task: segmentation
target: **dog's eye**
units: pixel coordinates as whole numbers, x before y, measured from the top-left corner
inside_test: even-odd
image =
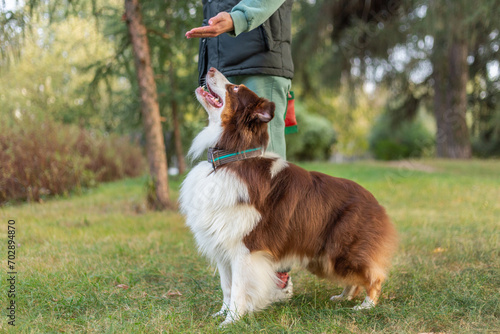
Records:
[[[233,85],[233,90],[234,92],[238,92],[239,88],[239,86],[235,85],[234,87]]]

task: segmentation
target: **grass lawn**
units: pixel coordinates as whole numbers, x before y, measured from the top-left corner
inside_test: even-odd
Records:
[[[373,193],[386,208],[400,233],[400,244],[388,281],[384,284],[379,305],[373,310],[357,312],[351,310],[360,300],[334,304],[328,300],[331,295],[340,293],[342,288],[328,283],[300,270],[293,269],[294,295],[290,302],[274,304],[265,311],[246,316],[238,323],[221,330],[216,327],[223,319],[212,319],[210,315],[219,310],[222,298],[218,275],[197,252],[192,237],[178,212],[152,212],[143,210],[145,179],[141,178],[106,184],[75,197],[52,199],[42,204],[26,204],[0,208],[1,260],[0,306],[2,310],[0,333],[216,333],[405,333],[437,332],[456,333],[491,333],[500,331],[500,160],[460,162],[434,160],[404,163],[363,162],[337,165],[322,163],[302,164],[305,168],[355,180]],[[7,280],[7,221],[15,219],[16,235],[16,328],[7,324],[6,311],[10,299],[6,296],[10,285]],[[180,180],[172,180],[172,195],[176,198]]]

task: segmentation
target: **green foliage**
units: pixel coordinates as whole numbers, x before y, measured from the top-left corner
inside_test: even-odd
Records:
[[[336,134],[329,121],[324,117],[317,115],[313,115],[307,112],[302,104],[296,101],[295,106],[296,116],[298,124],[298,133],[286,135],[287,147],[287,159],[295,161],[314,160],[328,160],[331,154],[332,146],[336,141]]]
[[[22,48],[23,32],[27,25],[27,19],[22,12],[16,11],[4,11],[3,5],[0,1],[0,74],[14,62],[19,57]]]
[[[421,117],[411,120],[406,120],[395,125],[391,122],[391,118],[388,114],[384,114],[379,117],[374,125],[369,138],[370,144],[370,150],[376,159],[385,160],[394,160],[408,158],[415,158],[420,157],[429,152],[434,143],[433,135]]]
[[[31,201],[37,201],[47,196],[60,195],[65,195],[72,191],[93,186],[100,182],[110,181],[126,177],[139,175],[144,172],[144,159],[140,148],[130,143],[130,140],[116,136],[104,136],[97,133],[84,130],[74,126],[64,125],[50,121],[40,122],[23,121],[16,124],[0,124],[0,159],[1,163],[0,184],[0,204],[10,201],[26,200]]]
[[[498,67],[500,35],[499,15],[500,7],[496,0],[468,1],[435,1],[423,0],[401,1],[333,1],[327,0],[307,1],[296,1],[294,16],[295,29],[293,43],[294,59],[296,67],[295,87],[300,86],[304,95],[318,95],[326,86],[331,90],[325,95],[349,95],[352,101],[357,100],[351,89],[343,92],[337,88],[350,88],[368,82],[389,88],[388,106],[395,100],[402,102],[398,121],[414,117],[419,106],[432,106],[435,89],[434,71],[447,67],[453,54],[449,49],[453,39],[467,42],[468,50],[469,81],[467,85],[469,121],[471,137],[489,147],[498,147],[500,120],[498,116],[500,96],[499,75],[487,68]],[[339,132],[339,146],[345,146],[347,138]],[[451,84],[446,86],[447,92],[457,88]],[[351,103],[349,108],[355,108],[355,103]]]
[[[198,85],[198,59],[199,39],[190,40],[185,37],[185,32],[196,26],[202,26],[202,2],[197,0],[173,0],[165,2],[141,2],[146,27],[147,25],[153,68],[157,79],[158,96],[160,111],[166,120],[163,124],[164,129],[167,134],[167,155],[171,163],[176,154],[174,147],[173,125],[173,108],[177,108],[182,145],[185,152],[198,132],[200,121],[205,123],[206,115],[194,97],[193,91]]]
[[[92,85],[94,73],[88,69],[93,63],[107,63],[114,57],[114,44],[101,33],[97,27],[95,19],[89,18],[70,17],[65,20],[48,25],[45,19],[31,21],[32,31],[26,32],[19,58],[1,72],[0,89],[0,101],[4,115],[15,117],[19,116],[48,118],[65,123],[70,123],[106,131],[124,129],[123,123],[132,123],[135,119],[124,113],[124,106],[130,103],[127,98],[130,90],[130,84],[117,78],[109,78],[108,82]],[[91,90],[95,92],[94,96],[89,95]],[[96,93],[100,93],[100,98],[96,98]]]
[[[162,124],[166,140],[167,156],[171,165],[176,156],[173,133],[173,109],[177,108],[182,145],[184,148],[189,147],[191,140],[200,128],[199,123],[205,121],[207,115],[200,109],[193,93],[198,79],[197,62],[199,40],[186,40],[184,33],[194,27],[202,24],[202,6],[201,1],[190,0],[186,1],[173,0],[164,2],[154,1],[144,1],[140,3],[144,23],[147,29],[152,65],[155,75],[160,113],[163,118]],[[123,7],[104,8],[107,10],[99,11],[98,17],[103,26],[102,33],[114,41],[114,57],[93,63],[91,70],[95,73],[91,88],[104,84],[108,87],[106,91],[102,91],[91,89],[89,96],[97,100],[106,99],[108,95],[114,96],[121,101],[118,111],[113,101],[109,101],[110,109],[117,110],[114,119],[120,120],[118,130],[125,131],[142,129],[139,97],[136,73],[134,67],[129,35],[126,26],[126,17],[122,17]],[[128,86],[128,94],[122,94],[113,86],[108,86],[108,81],[118,80],[126,82]],[[107,130],[116,130],[114,126]]]
[[[343,87],[339,90],[339,94],[331,94],[331,91],[323,88],[317,92],[317,97],[308,96],[301,98],[300,89],[296,99],[296,103],[302,103],[299,107],[305,109],[309,114],[322,116],[334,127],[336,143],[334,147],[334,151],[348,157],[364,156],[368,150],[369,144],[367,138],[375,120],[384,108],[386,101],[387,93],[383,88],[377,89],[373,92],[366,92],[360,87],[354,88],[349,92],[347,87]],[[355,98],[355,102],[351,100],[351,96]]]
[[[212,319],[211,314],[219,310],[222,300],[219,277],[204,258],[198,254],[193,238],[181,215],[175,211],[159,212],[145,210],[144,178],[108,183],[71,199],[54,199],[43,204],[33,203],[0,208],[1,215],[15,220],[19,235],[19,280],[16,287],[17,320],[12,333],[312,333],[483,333],[496,332],[500,315],[499,274],[500,268],[498,222],[500,202],[496,200],[500,186],[500,160],[460,162],[414,160],[414,166],[425,165],[433,172],[424,172],[409,168],[396,168],[381,162],[340,164],[310,163],[304,167],[333,175],[354,179],[374,193],[394,221],[400,237],[400,245],[377,307],[372,310],[356,312],[351,309],[363,299],[333,303],[328,298],[343,291],[341,287],[315,277],[302,270],[293,269],[294,295],[289,302],[276,303],[265,310],[243,318],[239,323],[221,329],[217,327],[222,319]],[[3,279],[0,283],[0,291],[8,291],[8,281]],[[180,183],[171,182],[174,194]]]
[[[363,155],[368,149],[367,135],[386,100],[388,109],[397,109],[400,123],[415,116],[415,111],[424,106],[431,111],[433,89],[433,59],[446,60],[442,55],[450,34],[465,30],[469,45],[468,121],[476,155],[487,156],[496,152],[500,138],[500,119],[498,115],[500,96],[499,76],[493,76],[488,68],[497,65],[500,39],[498,17],[500,8],[494,0],[483,0],[479,2],[431,2],[427,0],[398,1],[358,1],[300,0],[293,3],[293,54],[296,66],[294,89],[311,115],[318,114],[328,119],[335,129],[337,142],[335,149],[344,155]],[[0,122],[20,115],[26,117],[42,115],[63,122],[111,132],[127,133],[141,131],[140,102],[129,39],[123,15],[123,0],[94,1],[27,1],[21,9],[11,12],[0,11]],[[177,105],[180,122],[183,146],[187,147],[206,119],[192,93],[197,84],[198,40],[186,40],[184,32],[202,23],[202,1],[173,1],[142,1],[141,6],[150,44],[152,61],[158,88],[158,96],[169,158],[174,157],[171,110]],[[360,92],[362,85],[368,82],[377,86],[373,99]],[[291,146],[289,156],[293,157],[295,148],[305,146],[292,135],[287,138]],[[385,144],[400,150],[393,142]]]
[[[496,137],[490,138],[474,138],[472,142],[472,147],[474,155],[482,158],[495,157],[500,157],[500,138]]]

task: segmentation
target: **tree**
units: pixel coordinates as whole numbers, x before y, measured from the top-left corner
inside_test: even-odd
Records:
[[[377,23],[388,21],[399,14],[399,1],[376,0],[370,1],[342,1],[319,0],[315,1],[296,1],[294,8],[293,24],[299,29],[294,35],[292,44],[295,69],[293,88],[301,100],[306,102],[308,110],[316,112],[330,119],[339,137],[335,148],[342,154],[358,156],[365,154],[368,147],[368,132],[387,99],[387,93],[383,91],[373,95],[365,94],[362,88],[366,78],[363,74],[364,68],[363,59],[368,59],[376,54],[376,48],[381,49],[380,54],[384,54],[384,43],[379,40]]]
[[[472,115],[471,134],[474,153],[481,157],[494,156],[500,156],[500,72],[499,74],[500,62],[497,60],[500,43],[500,30],[484,29],[492,24],[486,20],[479,23],[478,28],[485,33],[477,34],[468,60],[473,60],[469,68],[469,86],[470,92],[468,96],[468,101],[471,106],[470,112]]]
[[[195,26],[201,25],[202,20],[201,1],[195,0],[171,0],[167,2],[159,1],[152,1],[143,4],[144,19],[146,24],[151,45],[151,55],[158,85],[160,107],[163,115],[167,116],[168,121],[168,134],[171,139],[167,148],[176,159],[177,166],[181,175],[187,167],[184,160],[184,147],[190,144],[191,135],[194,131],[194,119],[203,119],[192,93],[197,84],[197,65],[198,45],[197,41],[185,39],[184,32]],[[185,120],[191,119],[190,123]]]
[[[471,139],[466,115],[472,110],[481,110],[471,114],[474,130],[483,129],[488,133],[481,136],[482,140],[500,140],[500,117],[495,113],[499,88],[485,72],[485,64],[498,63],[499,6],[495,0],[485,0],[476,3],[464,0],[450,1],[415,0],[411,1],[387,0],[349,2],[318,0],[312,6],[310,1],[300,3],[300,10],[295,13],[305,23],[294,39],[294,60],[297,65],[297,73],[305,87],[304,91],[309,93],[319,91],[318,86],[337,87],[346,84],[352,88],[354,82],[361,84],[367,80],[386,84],[392,93],[387,103],[396,127],[399,120],[415,117],[420,105],[433,110],[436,122],[436,150],[438,156],[452,158],[469,158],[471,154]],[[474,87],[483,98],[472,98],[466,90],[472,78],[475,82]],[[484,117],[490,124],[484,126]]]
[[[167,155],[171,165],[177,165],[181,174],[185,169],[183,148],[189,145],[193,133],[199,131],[199,125],[194,120],[202,119],[201,113],[192,94],[197,82],[197,66],[196,59],[198,52],[198,44],[186,39],[183,32],[196,25],[201,24],[201,2],[194,0],[172,0],[167,2],[161,1],[150,1],[141,3],[141,12],[150,47],[151,65],[154,71],[158,94],[158,100],[166,142]],[[138,89],[134,75],[125,70],[133,58],[129,51],[130,40],[127,33],[123,31],[116,19],[120,14],[109,11],[100,18],[104,25],[104,31],[116,41],[116,58],[110,63],[104,63],[96,65],[96,82],[103,81],[106,77],[119,75],[128,78],[134,91]]]
[[[463,0],[455,1],[440,1],[422,0],[413,2],[412,6],[413,10],[412,14],[420,12],[419,16],[414,14],[411,23],[411,29],[416,41],[412,43],[414,48],[418,50],[418,44],[427,39],[432,39],[432,46],[424,55],[426,59],[417,59],[416,64],[421,64],[426,61],[430,61],[431,72],[418,86],[428,86],[429,93],[422,96],[421,101],[425,103],[425,99],[432,98],[433,109],[437,127],[436,144],[437,157],[466,159],[472,157],[470,127],[480,119],[473,119],[476,115],[471,112],[479,102],[469,98],[468,86],[471,78],[476,77],[478,71],[474,69],[474,63],[488,63],[498,58],[498,44],[495,51],[495,40],[489,41],[487,36],[498,31],[500,27],[497,18],[500,14],[497,2],[493,0],[486,0],[476,3]],[[467,123],[467,113],[472,117],[472,124]],[[496,91],[491,93],[496,96],[500,90],[498,85]],[[483,72],[483,80],[488,81],[487,74]],[[484,57],[473,57],[479,54]],[[412,18],[408,16],[406,21]]]
[[[182,145],[182,139],[180,130],[181,126],[179,121],[178,106],[177,100],[174,98],[170,100],[172,116],[175,149],[178,165],[179,173],[182,174],[186,171],[186,165]],[[169,77],[171,84],[172,91],[177,91],[176,82],[176,78],[174,70],[172,63],[170,63],[169,68]]]
[[[168,185],[167,162],[159,109],[156,86],[153,70],[151,64],[150,52],[147,34],[147,30],[143,23],[140,6],[138,0],[125,0],[125,17],[129,31],[133,49],[135,65],[141,100],[141,109],[146,139],[147,157],[150,171],[155,187],[155,191],[156,197],[154,205],[156,208],[163,209],[171,206],[169,196]]]
[[[130,94],[130,90],[139,92],[133,64],[134,60],[130,45],[130,40],[127,28],[120,19],[123,12],[123,3],[118,0],[97,0],[89,2],[78,0],[69,2],[41,0],[29,2],[18,10],[0,16],[0,21],[5,23],[0,30],[0,39],[6,42],[0,44],[0,64],[8,63],[13,56],[21,50],[17,42],[32,25],[35,20],[44,20],[39,31],[44,31],[60,23],[75,17],[90,21],[115,47],[114,55],[104,58],[87,57],[95,62],[77,70],[95,74],[91,84],[80,86],[80,93],[88,94],[83,102],[87,108],[101,109],[105,104],[107,112],[99,113],[91,113],[91,117],[84,117],[68,111],[69,121],[74,121],[79,118],[80,125],[94,127],[96,119],[103,118],[100,127],[105,131],[134,132],[141,124],[141,114],[136,112],[140,104],[139,94]],[[185,169],[183,147],[189,145],[192,134],[201,127],[194,121],[201,114],[192,93],[197,81],[197,44],[185,38],[183,32],[193,26],[201,24],[201,2],[193,0],[182,1],[174,0],[168,2],[160,1],[149,1],[141,4],[144,26],[146,26],[150,48],[151,65],[155,74],[163,130],[167,138],[166,142],[167,156],[177,156],[176,162],[181,172]],[[65,50],[70,56],[74,50]],[[125,95],[122,88],[129,89]],[[185,117],[191,121],[184,122]],[[0,72],[6,67],[2,65]]]
[[[33,8],[31,15],[27,6],[14,9],[10,12],[3,12],[0,5],[0,104],[2,122],[9,118],[28,117],[32,119],[49,118],[58,122],[71,123],[96,131],[125,133],[131,129],[130,123],[140,123],[136,107],[133,115],[128,110],[133,108],[129,82],[120,77],[120,73],[94,84],[94,64],[101,62],[108,71],[110,62],[115,56],[115,44],[111,38],[103,35],[96,17],[80,12],[55,20],[55,16],[50,24],[43,4],[37,3],[39,7]],[[118,20],[119,24],[126,29],[125,25]],[[123,1],[119,5],[123,12]],[[60,12],[61,8],[53,9]]]
[[[429,4],[431,13],[428,15],[437,15],[441,21],[435,29],[435,39],[436,48],[431,57],[433,67],[434,93],[434,111],[437,127],[436,147],[438,157],[468,159],[472,156],[470,137],[466,121],[468,69],[467,59],[469,50],[467,28],[465,23],[466,9],[462,1],[446,1],[446,7],[431,1]]]

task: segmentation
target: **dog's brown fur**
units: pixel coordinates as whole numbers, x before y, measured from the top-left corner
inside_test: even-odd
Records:
[[[249,203],[242,199],[242,204],[250,204],[258,210],[262,218],[255,228],[244,238],[244,243],[251,252],[266,251],[277,261],[288,257],[303,258],[308,260],[307,270],[320,277],[342,282],[348,287],[353,287],[353,297],[360,292],[360,287],[364,287],[371,300],[376,304],[390,259],[396,248],[397,242],[396,232],[384,209],[369,191],[352,181],[333,177],[317,172],[310,172],[290,163],[272,176],[270,171],[278,159],[262,157],[226,164],[219,168],[231,170],[247,185],[250,196]],[[217,146],[228,151],[240,151],[261,146],[266,147],[268,142],[267,123],[274,115],[274,103],[261,98],[244,86],[227,85],[226,105],[221,115],[223,132]]]

